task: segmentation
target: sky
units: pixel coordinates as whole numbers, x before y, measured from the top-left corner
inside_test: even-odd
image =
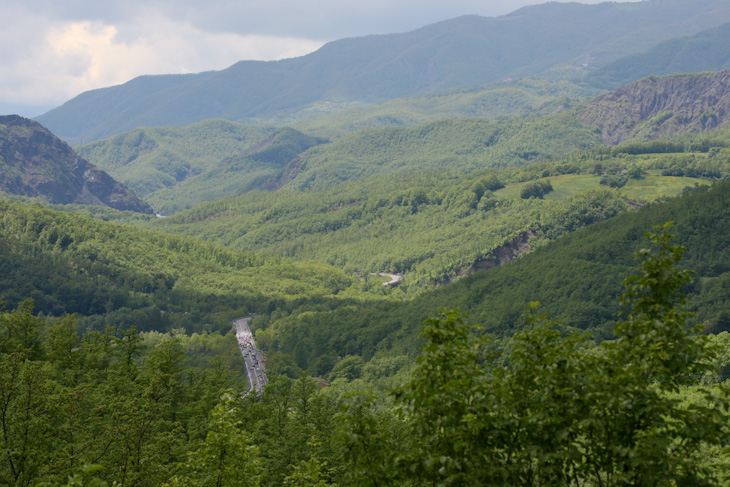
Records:
[[[537,0],[0,0],[3,27],[0,34],[0,114],[17,113],[28,117],[39,115],[85,91],[120,84],[140,75],[191,73],[223,69],[241,60],[274,60],[304,55],[317,49],[327,42],[346,37],[409,31],[436,22],[468,14],[492,17],[503,15],[529,4],[544,3]],[[599,0],[581,0],[580,3],[599,3]]]

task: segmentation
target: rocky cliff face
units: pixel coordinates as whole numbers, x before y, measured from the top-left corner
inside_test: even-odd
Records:
[[[129,210],[144,213],[152,213],[150,206],[130,192],[128,188],[78,155],[66,144],[36,122],[16,115],[0,116],[0,190],[11,194],[42,198],[50,203],[59,204],[81,204],[106,206],[121,210]]]
[[[532,230],[528,229],[507,242],[493,249],[488,257],[476,262],[471,266],[463,268],[457,273],[438,283],[441,285],[449,284],[454,282],[460,278],[480,271],[503,265],[531,251],[529,240],[535,234]]]
[[[614,145],[634,137],[653,139],[667,135],[710,130],[726,123],[730,117],[730,70],[716,73],[693,75],[675,75],[661,78],[651,77],[632,83],[602,96],[582,107],[577,117],[585,124],[597,127],[601,132],[604,143]]]

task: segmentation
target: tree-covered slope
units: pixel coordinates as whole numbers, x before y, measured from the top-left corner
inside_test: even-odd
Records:
[[[0,191],[13,195],[40,198],[52,204],[72,204],[101,205],[117,209],[148,213],[153,212],[148,204],[137,197],[125,186],[116,181],[106,173],[80,157],[65,143],[56,137],[37,122],[17,116],[0,116]]]
[[[406,273],[403,287],[447,281],[476,267],[487,267],[519,255],[542,239],[552,239],[586,224],[612,216],[625,209],[625,202],[637,206],[680,193],[684,187],[730,176],[730,163],[721,139],[666,142],[661,154],[649,154],[657,149],[650,144],[637,144],[613,149],[598,148],[576,153],[554,163],[540,162],[503,170],[483,169],[465,173],[446,170],[405,170],[329,186],[305,189],[285,188],[275,192],[258,192],[208,203],[144,225],[163,231],[187,234],[235,248],[300,258],[316,259],[352,271]],[[543,186],[550,187],[538,194],[533,190]]]
[[[308,56],[272,62],[242,61],[225,70],[191,75],[141,77],[119,86],[87,92],[37,118],[62,138],[78,143],[82,139],[88,142],[142,126],[183,125],[209,118],[222,118],[235,121],[265,120],[272,117],[293,116],[298,112],[328,101],[342,107],[352,103],[378,103],[395,98],[457,87],[482,85],[509,77],[528,76],[559,66],[601,65],[626,55],[645,50],[661,41],[714,27],[730,20],[730,10],[722,0],[699,0],[691,3],[675,0],[653,0],[633,3],[604,3],[597,5],[550,3],[521,9],[511,14],[496,18],[466,16],[432,25],[408,33],[372,36],[334,41]]]
[[[89,322],[104,325],[117,324],[125,329],[135,323],[139,329],[167,329],[175,325],[194,330],[204,325],[206,319],[217,319],[215,326],[231,327],[226,320],[232,312],[243,313],[266,307],[268,302],[322,294],[335,294],[349,287],[351,279],[335,269],[320,263],[291,262],[275,256],[264,257],[251,253],[236,252],[189,238],[156,233],[96,220],[76,214],[53,211],[42,206],[0,201],[0,275],[0,297],[11,307],[28,298],[34,298],[38,310],[46,314],[78,313],[86,317],[95,317]]]
[[[525,323],[520,317],[532,301],[543,303],[542,311],[569,326],[590,331],[601,339],[611,338],[612,323],[619,318],[618,296],[623,292],[622,282],[635,266],[634,253],[645,245],[644,233],[668,221],[677,222],[673,230],[680,244],[688,247],[682,266],[695,271],[692,284],[684,289],[690,294],[689,309],[697,314],[692,323],[702,323],[710,331],[720,332],[729,328],[730,320],[726,304],[730,298],[727,283],[730,278],[730,260],[725,250],[730,246],[730,218],[726,210],[730,204],[730,183],[719,183],[710,189],[702,188],[672,200],[648,206],[637,212],[628,212],[571,233],[507,264],[467,276],[453,283],[405,302],[369,302],[323,301],[316,311],[312,306],[287,307],[253,321],[257,336],[266,349],[291,355],[299,367],[323,374],[337,363],[336,356],[357,355],[367,361],[374,357],[377,363],[405,354],[413,356],[418,346],[416,338],[419,324],[445,307],[457,307],[470,316],[470,321],[482,324],[487,331],[498,336],[510,336]]]
[[[642,140],[687,132],[708,130],[723,124],[728,112],[728,73],[717,73],[650,78],[634,83],[563,113],[540,117],[517,117],[507,120],[492,120],[464,118],[435,120],[412,127],[392,126],[364,129],[341,136],[330,143],[290,128],[269,128],[242,125],[218,120],[177,128],[140,129],[81,147],[80,151],[124,181],[143,192],[159,211],[168,214],[217,198],[233,196],[252,190],[281,188],[316,189],[364,178],[430,170],[464,173],[487,168],[506,168],[557,159],[573,151],[598,146],[601,141],[613,144],[627,139]],[[437,107],[441,103],[457,102],[457,107],[446,111],[453,116],[464,116],[467,108],[459,104],[468,91],[443,93],[444,101],[434,95],[396,101],[382,106],[383,113],[393,113],[397,107]],[[549,96],[562,90],[560,83],[526,82],[477,92],[497,97],[503,92]],[[355,128],[346,119],[357,125],[357,114],[344,112],[309,127],[316,131],[338,135]],[[379,125],[402,123],[389,114]],[[338,122],[344,122],[342,130],[334,129]],[[557,111],[570,102],[563,100]]]
[[[332,143],[309,150],[284,170],[279,185],[300,188],[316,188],[371,176],[408,171],[438,170],[462,173],[485,168],[503,168],[523,165],[539,160],[558,158],[569,152],[598,145],[599,141],[594,129],[579,122],[571,116],[560,116],[494,121],[474,119],[460,120],[443,120],[427,123],[414,127],[392,127],[363,130],[338,139]]]
[[[302,152],[325,141],[286,127],[280,128],[239,124],[220,120],[211,120],[183,127],[141,128],[81,147],[79,152],[127,183],[145,197],[155,208],[156,212],[166,214],[188,208],[202,202],[264,188],[272,186],[282,170]]]
[[[202,122],[182,127],[139,128],[104,140],[78,147],[78,153],[121,180],[145,198],[161,189],[177,185],[194,176],[216,167],[225,159],[236,156],[266,139],[276,131],[273,127],[238,124],[222,120],[207,120]]]
[[[599,141],[593,128],[583,125],[570,115],[559,114],[555,116],[493,121],[474,119],[439,120],[412,127],[388,127],[362,130],[340,138],[331,143],[287,127],[272,129],[251,129],[258,137],[268,135],[254,144],[248,139],[239,142],[217,126],[248,131],[244,126],[218,121],[183,128],[141,129],[82,147],[80,151],[121,179],[140,188],[158,212],[169,214],[213,199],[234,196],[256,189],[273,190],[284,187],[315,189],[368,177],[416,171],[445,170],[461,174],[483,168],[519,166],[539,160],[553,159],[572,151],[598,145]],[[190,143],[179,140],[185,133],[196,132],[200,127],[206,139],[205,146],[215,145],[219,141],[222,148],[207,155],[195,145],[196,135]],[[221,158],[226,152],[235,154]]]
[[[394,99],[381,104],[354,107],[312,118],[291,122],[291,126],[306,133],[332,139],[363,129],[393,126],[413,126],[441,119],[474,118],[488,120],[542,116],[561,111],[601,94],[601,90],[568,81],[551,81],[544,79],[525,78],[476,88],[462,88]]]
[[[249,191],[276,188],[283,170],[291,164],[296,162],[308,149],[324,144],[326,140],[310,136],[287,127],[276,130],[266,139],[239,154],[222,160],[214,167],[175,186],[162,189],[149,196],[149,200],[163,213],[170,214],[180,210],[190,208],[200,203],[226,197],[233,197]]]
[[[613,62],[588,74],[583,80],[590,85],[605,89],[615,89],[621,86],[651,75],[661,76],[676,73],[689,73],[726,70],[730,68],[730,53],[727,49],[730,39],[730,24],[724,24],[718,27],[701,32],[693,36],[676,38],[661,43],[645,52],[628,56]]]

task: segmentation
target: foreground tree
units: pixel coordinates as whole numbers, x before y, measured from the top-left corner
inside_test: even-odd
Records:
[[[406,430],[404,446],[376,463],[371,461],[375,452],[369,440],[377,434],[366,429],[377,425],[359,403],[344,416],[347,423],[358,427],[346,444],[346,456],[360,485],[443,485],[638,486],[721,485],[723,473],[697,458],[707,447],[721,447],[728,439],[729,394],[726,386],[700,387],[696,380],[711,367],[714,352],[705,338],[687,325],[680,290],[690,279],[690,272],[676,268],[684,248],[675,244],[668,225],[649,235],[654,248],[638,251],[641,273],[626,279],[622,303],[627,307],[626,320],[615,326],[616,340],[596,345],[585,335],[563,335],[556,324],[528,310],[527,329],[514,335],[509,355],[500,362],[489,350],[490,344],[477,327],[467,325],[457,309],[423,323],[424,346],[411,382],[395,395]],[[692,393],[681,396],[691,385]]]
[[[237,414],[233,398],[229,396],[213,409],[210,430],[205,440],[197,450],[189,452],[187,461],[179,466],[181,473],[173,477],[170,486],[203,487],[221,487],[228,486],[255,487],[260,485],[262,467],[257,448],[242,428],[242,422],[236,418]]]

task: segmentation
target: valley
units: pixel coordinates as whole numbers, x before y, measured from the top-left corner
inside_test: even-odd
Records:
[[[554,3],[531,5],[499,17],[462,16],[403,33],[339,39],[301,57],[270,61],[241,61],[221,71],[145,77],[83,93],[33,120],[10,114],[0,121],[0,484],[18,486],[302,486],[549,485],[561,487],[639,485],[725,485],[730,418],[730,83],[726,34],[730,11],[726,0],[651,0],[594,4]]]

